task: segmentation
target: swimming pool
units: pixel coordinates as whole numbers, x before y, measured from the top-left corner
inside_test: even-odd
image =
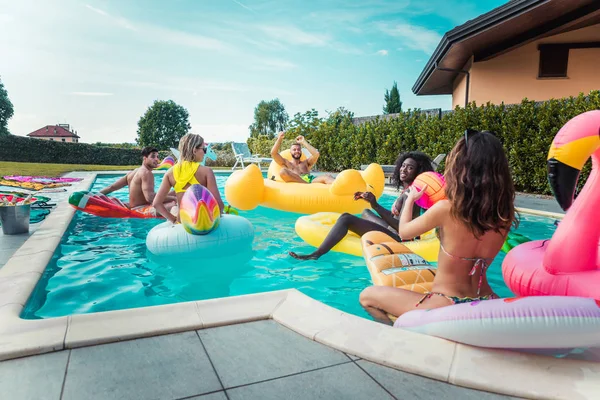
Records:
[[[287,251],[293,249],[299,252],[308,252],[313,248],[305,244],[294,232],[294,223],[300,215],[259,207],[255,210],[239,213],[251,221],[255,228],[255,236],[252,253],[217,259],[200,259],[183,262],[171,259],[158,259],[147,253],[145,243],[147,232],[162,221],[133,219],[108,219],[77,212],[46,269],[24,308],[21,317],[29,319],[48,318],[69,315],[157,305],[294,288],[326,304],[356,315],[369,318],[357,301],[359,292],[371,283],[369,274],[362,258],[331,252],[316,261],[298,261],[288,256]],[[550,219],[523,214],[518,232],[533,239],[549,238],[556,228]],[[505,254],[501,252],[489,269],[488,278],[496,293],[502,296],[511,296],[501,277],[501,264]],[[91,190],[97,191],[117,180],[120,176],[104,175],[97,178]],[[217,174],[217,180],[222,196],[227,175]],[[380,202],[390,208],[395,198],[385,194]],[[113,194],[121,199],[126,200],[129,193],[124,189]],[[160,183],[163,175],[156,175],[156,188]]]

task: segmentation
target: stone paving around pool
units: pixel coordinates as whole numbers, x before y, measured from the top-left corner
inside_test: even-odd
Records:
[[[267,320],[80,348],[7,361],[0,363],[0,398],[15,400],[37,399],[62,400],[138,399],[142,400],[201,399],[205,400],[228,399],[419,399],[490,399],[505,399],[509,397],[459,387],[382,366],[336,350],[301,336],[271,320]]]
[[[490,399],[511,398],[493,392],[538,399],[600,399],[600,349],[591,349],[561,359],[537,355],[472,347],[379,324],[329,307],[295,290],[80,315],[42,320],[23,320],[18,316],[74,213],[65,202],[71,191],[89,189],[95,173],[71,173],[86,179],[63,192],[49,195],[58,205],[45,222],[31,226],[30,235],[0,236],[0,361],[0,399],[282,399]],[[556,212],[547,199],[516,199],[519,207],[536,207]]]

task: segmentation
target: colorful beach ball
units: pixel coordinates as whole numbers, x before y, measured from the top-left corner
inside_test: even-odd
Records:
[[[167,170],[171,168],[175,163],[175,161],[173,157],[169,156],[167,156],[159,165],[156,169],[159,170]]]
[[[428,209],[438,201],[446,199],[445,188],[445,180],[442,174],[432,171],[428,171],[417,176],[412,185],[414,187],[420,190],[426,185],[428,186],[421,198],[416,201],[417,205],[424,209]]]
[[[180,208],[180,217],[182,225],[187,232],[194,235],[206,235],[218,227],[220,220],[220,209],[216,200],[210,191],[200,184],[194,184],[187,189],[181,201]]]

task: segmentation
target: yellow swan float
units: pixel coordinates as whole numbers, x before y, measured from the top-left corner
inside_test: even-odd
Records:
[[[320,212],[313,214],[300,217],[296,220],[295,227],[296,233],[307,243],[315,247],[319,247],[341,215],[340,213],[330,212]],[[412,252],[422,257],[429,262],[437,262],[440,245],[440,243],[433,230],[421,236],[420,240],[402,242],[402,244]],[[361,257],[363,256],[363,249],[361,243],[361,238],[356,234],[352,232],[348,232],[348,234],[331,250]]]
[[[369,203],[364,200],[354,200],[354,192],[371,191],[378,199],[383,194],[385,179],[382,167],[378,164],[372,163],[363,171],[350,169],[340,172],[332,184],[316,184],[287,183],[282,181],[279,175],[281,167],[273,161],[268,169],[268,179],[264,179],[258,165],[252,164],[242,170],[234,172],[227,180],[225,186],[225,196],[229,204],[240,210],[251,210],[260,205],[284,211],[306,214],[311,214],[319,212],[345,212],[357,214],[370,207]],[[288,150],[282,152],[281,156],[289,160],[291,156]]]

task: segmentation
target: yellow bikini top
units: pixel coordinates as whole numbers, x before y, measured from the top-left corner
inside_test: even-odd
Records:
[[[189,161],[179,161],[173,168],[173,174],[175,181],[174,189],[176,193],[184,192],[186,185],[199,184],[195,176],[195,174],[201,163]]]

